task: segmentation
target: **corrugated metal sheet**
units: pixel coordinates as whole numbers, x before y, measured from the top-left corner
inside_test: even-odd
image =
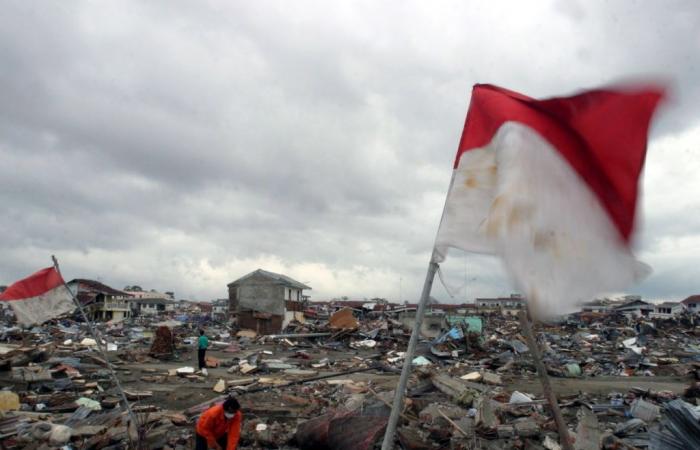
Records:
[[[651,440],[651,448],[654,450],[679,450],[700,449],[700,416],[694,411],[693,406],[681,400],[674,400],[669,402],[665,405],[664,414],[660,430],[654,430],[650,432]]]
[[[387,417],[363,416],[346,412],[335,412],[307,421],[297,427],[296,440],[301,450],[371,450],[383,435],[388,419]]]

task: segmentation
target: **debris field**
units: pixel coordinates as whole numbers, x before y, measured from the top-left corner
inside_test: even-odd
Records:
[[[196,368],[196,326],[172,320],[141,319],[97,324],[106,353],[100,353],[85,324],[73,319],[56,320],[27,331],[7,324],[0,329],[0,443],[4,449],[123,449],[140,440],[143,449],[193,449],[194,424],[202,411],[231,393],[240,400],[244,418],[240,448],[370,450],[381,445],[411,330],[387,313],[365,318],[346,308],[329,317],[293,321],[280,335],[265,335],[215,322],[201,324],[211,341],[207,357],[208,377]],[[579,314],[553,324],[536,323],[535,333],[575,449],[700,449],[700,386],[700,327],[692,316],[671,320],[634,320],[619,314]],[[424,337],[419,343],[397,433],[398,449],[557,449],[562,447],[527,345],[516,319],[499,313],[477,313],[446,319],[437,337]],[[137,420],[133,427],[120,404],[121,396],[102,354],[108,357]]]

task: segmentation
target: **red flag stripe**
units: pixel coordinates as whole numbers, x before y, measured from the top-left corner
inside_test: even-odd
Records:
[[[41,295],[55,288],[64,284],[63,279],[53,266],[41,270],[24,279],[18,281],[7,288],[0,296],[0,301],[13,301],[36,297]]]
[[[470,150],[488,145],[500,127],[507,121],[516,121],[534,129],[556,149],[586,183],[602,204],[623,239],[629,242],[634,224],[639,176],[643,166],[646,150],[648,126],[652,115],[663,94],[663,89],[652,87],[636,90],[594,90],[570,97],[538,100],[493,85],[479,84],[474,86],[470,105],[455,162],[457,169],[461,155]]]

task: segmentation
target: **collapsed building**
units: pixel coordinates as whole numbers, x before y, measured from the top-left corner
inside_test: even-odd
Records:
[[[74,279],[67,283],[68,286],[78,300],[85,309],[91,320],[102,321],[120,321],[125,319],[131,317],[132,313],[130,303],[131,295],[123,291],[118,290],[98,281],[86,279]]]
[[[374,450],[383,437],[415,317],[414,304],[394,305],[381,302],[333,303],[321,314],[305,301],[305,284],[272,272],[256,271],[228,285],[236,324],[213,320],[204,303],[178,302],[169,320],[158,314],[95,323],[101,337],[93,339],[85,323],[66,316],[26,330],[13,325],[11,320],[0,321],[0,444],[3,448],[84,450],[142,448],[177,450],[192,448],[195,422],[201,412],[230,393],[238,397],[245,414],[239,449],[275,448],[289,450]],[[638,313],[649,308],[640,298],[622,304],[603,302],[556,323],[537,323],[534,328],[544,367],[557,394],[566,427],[578,450],[700,448],[700,319],[686,307],[679,314],[677,304],[658,303],[646,317]],[[555,421],[536,371],[532,348],[510,311],[519,307],[505,298],[497,305],[442,305],[431,301],[416,353],[409,361],[412,368],[395,442],[398,449],[482,449],[554,450],[562,448]],[[211,340],[205,363],[209,374],[195,369],[197,336],[201,327]],[[90,305],[104,303],[109,293],[99,285],[85,283],[81,291]],[[119,405],[129,402],[136,421]],[[107,345],[104,353],[96,348],[100,342]]]
[[[228,284],[229,298],[229,310],[239,327],[252,330],[259,334],[271,334],[280,333],[296,316],[303,317],[304,303],[303,291],[312,289],[310,287],[287,276],[259,269]]]

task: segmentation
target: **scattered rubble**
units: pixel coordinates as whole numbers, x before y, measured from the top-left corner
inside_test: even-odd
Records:
[[[229,393],[239,397],[245,417],[239,449],[372,449],[382,441],[410,330],[390,312],[360,315],[348,307],[325,318],[314,316],[290,324],[280,335],[268,336],[211,322],[129,320],[97,324],[109,359],[138,420],[134,428],[120,406],[120,395],[105,360],[83,322],[60,319],[26,331],[7,324],[0,331],[0,444],[5,448],[120,449],[141,438],[149,449],[192,449],[194,422],[206,407]],[[534,331],[576,450],[699,448],[700,330],[693,320],[660,321],[634,320],[615,314],[579,314],[555,324],[538,324]],[[404,449],[550,449],[561,448],[554,420],[540,388],[528,347],[516,319],[496,313],[471,313],[447,316],[434,337],[424,336],[418,347],[396,441]],[[197,328],[204,327],[211,344],[207,357],[208,378],[195,369]]]

